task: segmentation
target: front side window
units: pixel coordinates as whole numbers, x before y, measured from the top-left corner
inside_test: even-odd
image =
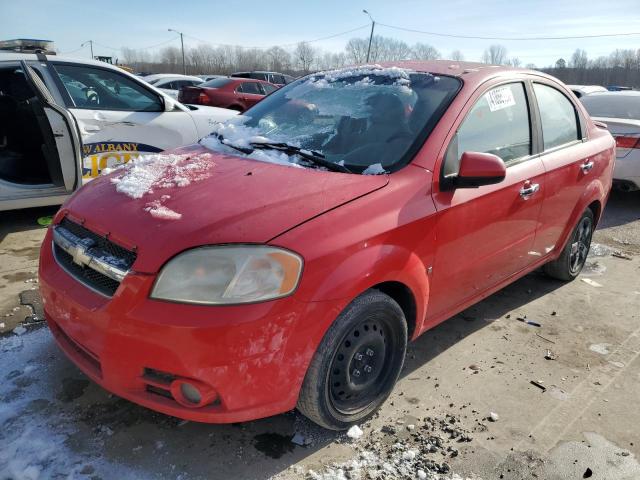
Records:
[[[157,96],[126,76],[109,70],[79,65],[63,65],[57,64],[55,68],[73,103],[69,108],[76,108],[98,110],[142,111],[157,112],[163,110],[163,106],[158,96]]]
[[[290,145],[319,154],[325,161],[343,166],[354,173],[395,171],[409,162],[416,150],[426,139],[460,88],[462,82],[454,77],[440,76],[394,67],[361,67],[313,74],[277,90],[232,122],[243,126],[217,130],[227,145],[237,143],[246,146],[252,139]],[[252,158],[262,159],[267,157],[257,148]],[[297,161],[293,154],[282,161],[293,163]],[[203,142],[207,146],[217,148],[215,142]],[[268,158],[274,159],[281,158],[275,153]],[[229,153],[237,153],[229,148]]]
[[[552,87],[546,85],[535,83],[534,90],[540,113],[542,128],[544,146],[544,150],[546,150],[578,140],[580,138],[576,111],[573,105],[569,99],[559,91]]]
[[[464,152],[470,152],[491,153],[501,158],[505,163],[531,154],[531,133],[528,104],[523,83],[513,83],[493,88],[488,91],[479,99],[466,117],[453,138],[446,152],[444,174],[448,175],[457,174],[461,157]]]

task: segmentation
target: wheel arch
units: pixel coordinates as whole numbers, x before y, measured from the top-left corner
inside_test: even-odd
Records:
[[[561,254],[578,220],[584,211],[589,209],[593,212],[595,225],[597,225],[602,213],[603,202],[606,197],[606,191],[602,183],[598,180],[590,183],[583,192],[573,211],[561,237],[561,241],[557,246],[555,259]]]

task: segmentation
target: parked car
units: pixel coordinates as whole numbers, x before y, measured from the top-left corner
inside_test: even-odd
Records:
[[[609,196],[616,144],[607,129],[593,122],[583,107],[563,84],[546,73],[441,60],[356,67],[311,75],[273,93],[242,116],[216,126],[211,136],[196,144],[124,168],[87,184],[57,213],[41,248],[39,279],[46,319],[60,347],[91,379],[117,395],[166,414],[195,421],[221,423],[244,421],[280,413],[295,408],[325,428],[342,429],[371,417],[391,392],[403,366],[407,343],[439,323],[541,266],[552,277],[566,281],[576,278],[585,263],[592,235]]]
[[[592,93],[601,92],[606,92],[607,90],[605,87],[596,85],[567,85],[568,88],[572,90],[576,97],[580,98],[585,95],[588,95]]]
[[[235,113],[224,109],[182,105],[147,83],[120,69],[102,62],[21,54],[2,53],[0,57],[0,210],[59,204],[85,181],[97,176],[102,169],[126,162],[142,153],[156,152],[195,142],[210,133],[213,123],[231,118]]]
[[[295,78],[288,75],[282,74],[277,72],[257,71],[250,72],[237,72],[230,75],[231,77],[244,78],[248,78],[260,80],[265,81],[278,86],[283,86],[295,80]]]
[[[278,89],[278,87],[269,83],[258,80],[248,79],[224,78],[218,78],[194,87],[185,87],[180,90],[178,97],[179,101],[185,103],[219,107],[226,108],[242,112],[253,106],[260,101],[267,95]]]
[[[613,177],[615,186],[624,191],[632,191],[640,189],[640,91],[620,91],[616,92],[596,93],[580,99],[593,119],[605,123],[615,139],[617,147],[616,154],[616,162]]]
[[[190,86],[194,86],[203,83],[203,81],[200,77],[174,74],[158,74],[149,76],[143,79],[166,94],[175,99],[177,99],[179,90],[183,87]]]

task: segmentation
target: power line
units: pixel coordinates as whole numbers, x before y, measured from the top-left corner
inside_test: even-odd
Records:
[[[185,34],[184,36],[210,45],[219,46],[238,47],[248,49],[267,49],[275,46],[283,48],[288,47],[295,46],[301,43],[313,43],[334,38],[369,27],[369,23],[355,28],[330,35],[310,40],[303,40],[296,42],[285,44],[273,45],[268,47],[260,46],[242,46],[238,45],[212,42],[190,35]]]
[[[555,40],[574,39],[602,38],[605,37],[619,37],[640,35],[640,32],[613,33],[575,36],[531,37],[498,37],[482,36],[460,35],[437,32],[426,31],[402,27],[380,23],[378,25],[393,29],[415,33],[419,33],[434,36],[453,38],[488,40],[519,41]]]

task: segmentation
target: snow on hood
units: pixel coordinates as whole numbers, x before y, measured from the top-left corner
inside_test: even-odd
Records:
[[[210,174],[210,170],[215,164],[208,155],[151,154],[147,154],[134,159],[128,163],[115,169],[104,169],[102,174],[108,174],[119,169],[120,174],[110,178],[111,183],[115,185],[116,191],[134,199],[139,199],[159,189],[166,189],[176,187],[183,187],[207,178]],[[170,195],[163,195],[159,198],[147,203],[144,209],[157,219],[176,220],[181,218],[181,214],[166,207],[162,204],[170,199]]]

